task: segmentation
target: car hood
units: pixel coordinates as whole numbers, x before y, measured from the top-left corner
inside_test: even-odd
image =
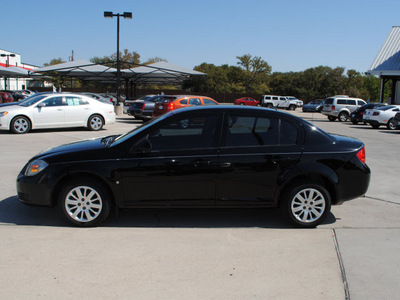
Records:
[[[110,149],[105,141],[106,138],[98,138],[70,143],[51,148],[40,153],[36,155],[33,159],[44,159],[50,162],[59,162],[74,161],[93,160],[101,158],[105,158],[106,154]]]
[[[4,103],[0,104],[0,110],[1,108],[1,107],[10,106],[18,105],[20,103],[18,102],[7,102],[9,103]]]

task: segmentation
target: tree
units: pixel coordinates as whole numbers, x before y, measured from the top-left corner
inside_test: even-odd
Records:
[[[123,53],[119,52],[120,65],[121,69],[128,69],[134,67],[139,64],[140,64],[140,55],[136,52],[135,51],[129,52],[129,50],[124,48]],[[116,67],[117,55],[117,53],[113,53],[113,54],[109,56],[99,57],[94,57],[90,59],[90,61],[97,64],[101,64],[108,65],[111,67]]]
[[[266,87],[267,76],[271,73],[272,67],[260,57],[253,57],[249,54],[244,55],[235,57],[240,61],[237,64],[243,68],[245,72],[244,83],[247,93],[260,92],[265,92],[261,90],[268,88]]]

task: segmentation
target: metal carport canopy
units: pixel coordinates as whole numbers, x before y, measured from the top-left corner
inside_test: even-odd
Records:
[[[121,79],[136,84],[136,83],[147,84],[176,84],[188,79],[192,76],[205,76],[207,74],[177,66],[163,61],[148,65],[125,69],[120,71]],[[85,80],[104,82],[114,82],[117,78],[117,69],[99,64],[95,64],[91,62],[83,60],[78,60],[36,69],[28,73],[31,74],[38,74],[56,76],[76,77]]]

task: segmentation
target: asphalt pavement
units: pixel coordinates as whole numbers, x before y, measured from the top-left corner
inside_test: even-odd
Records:
[[[356,137],[366,143],[367,163],[372,171],[371,184],[366,196],[332,207],[332,212],[324,224],[315,229],[303,230],[290,228],[281,217],[278,210],[214,210],[210,209],[162,210],[123,210],[118,217],[114,214],[99,228],[73,228],[64,223],[55,209],[31,207],[20,204],[16,199],[15,181],[17,174],[30,157],[45,149],[67,142],[125,132],[141,123],[125,115],[117,118],[117,123],[107,126],[101,132],[91,132],[84,129],[42,130],[23,135],[16,135],[0,131],[0,162],[2,168],[0,186],[0,232],[2,239],[0,246],[0,287],[2,299],[70,299],[74,298],[99,299],[398,299],[400,292],[398,283],[400,259],[398,254],[400,249],[400,199],[397,195],[398,173],[400,161],[397,157],[400,138],[400,132],[349,123],[330,122],[320,114],[295,111],[294,114],[304,118],[328,132]]]

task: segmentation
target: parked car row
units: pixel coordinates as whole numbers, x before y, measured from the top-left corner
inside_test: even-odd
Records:
[[[128,115],[132,116],[139,120],[146,121],[170,111],[181,108],[186,107],[194,106],[211,105],[218,105],[218,102],[211,98],[210,97],[194,95],[148,95],[140,98],[136,100],[126,100],[125,103],[129,104],[129,108],[127,110]]]
[[[4,103],[15,102],[20,101],[31,95],[32,95],[36,93],[30,90],[0,90],[0,103]]]
[[[329,121],[334,121],[337,119],[342,122],[350,120],[355,126],[359,123],[368,124],[373,128],[376,129],[382,126],[386,126],[389,130],[399,129],[398,119],[400,110],[400,105],[388,105],[384,103],[367,103],[363,99],[357,98],[353,98],[343,95],[337,95],[339,96],[328,97],[322,104],[321,101],[313,101],[308,104],[303,106],[303,111],[319,111],[324,115],[326,115]]]

